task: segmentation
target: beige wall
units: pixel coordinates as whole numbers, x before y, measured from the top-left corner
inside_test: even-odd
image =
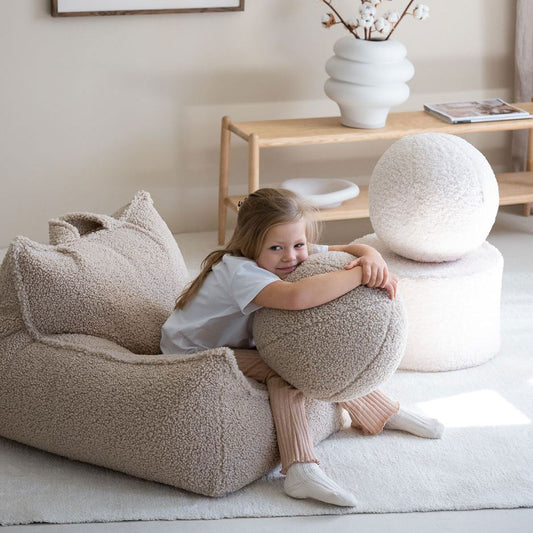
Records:
[[[216,223],[220,118],[226,113],[236,120],[245,120],[338,114],[336,107],[323,93],[324,63],[331,54],[332,43],[345,32],[339,27],[324,31],[319,20],[325,10],[317,0],[246,0],[245,12],[60,18],[49,17],[49,0],[3,0],[0,21],[0,170],[1,190],[0,247],[5,246],[19,233],[36,240],[47,241],[47,219],[74,210],[110,213],[140,189],[148,190],[174,233],[215,229]],[[512,97],[515,0],[426,0],[432,11],[428,21],[404,20],[395,37],[404,43],[417,72],[410,83],[411,97],[399,110],[420,109],[424,102],[495,96]],[[356,177],[360,183],[366,182],[376,160],[389,143],[270,149],[262,153],[262,184],[276,184],[288,177]],[[467,138],[483,151],[497,170],[509,168],[509,134],[471,135]],[[235,141],[233,150],[232,193],[246,191],[246,150],[244,142]],[[403,0],[393,0],[392,6],[404,6]]]

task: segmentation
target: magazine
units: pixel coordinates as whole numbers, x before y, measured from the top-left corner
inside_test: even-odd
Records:
[[[497,99],[437,104],[424,104],[424,110],[437,117],[449,123],[465,123],[489,121],[509,120],[531,118],[532,116],[526,111],[511,105],[501,99]]]

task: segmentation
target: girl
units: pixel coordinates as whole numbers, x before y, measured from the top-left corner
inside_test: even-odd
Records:
[[[341,296],[361,284],[386,291],[392,300],[396,294],[397,280],[376,250],[366,245],[322,246],[311,244],[317,242],[317,227],[313,209],[291,191],[264,188],[250,194],[239,209],[236,229],[227,246],[208,255],[203,263],[201,272],[177,300],[176,309],[163,326],[161,348],[163,353],[192,353],[220,346],[233,347],[238,366],[245,375],[267,385],[275,424],[283,472],[286,476],[283,488],[288,495],[297,498],[311,498],[342,506],[356,505],[355,497],[332,480],[321,470],[314,452],[307,421],[303,394],[287,383],[264,363],[257,353],[252,336],[252,316],[261,307],[295,310],[317,306]],[[440,422],[406,411],[377,390],[363,397],[339,404],[349,413],[353,426],[368,434],[378,434],[383,428],[402,430],[427,438],[439,438],[444,430]],[[328,250],[347,252],[357,257],[342,270],[317,275],[292,283],[284,280],[311,253]]]

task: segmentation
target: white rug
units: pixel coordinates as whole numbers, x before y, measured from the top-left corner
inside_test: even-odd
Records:
[[[511,273],[504,276],[502,312],[503,345],[500,354],[493,360],[479,367],[460,371],[433,374],[399,373],[384,387],[387,392],[407,405],[416,406],[441,419],[448,427],[441,441],[420,439],[404,433],[388,431],[374,437],[363,437],[350,428],[342,431],[318,446],[317,451],[324,469],[343,486],[350,488],[359,498],[359,507],[349,510],[310,501],[298,501],[285,496],[282,490],[282,479],[276,471],[226,498],[211,499],[88,465],[71,461],[0,438],[0,523],[4,525],[43,522],[59,523],[137,520],[208,519],[231,517],[254,517],[358,513],[369,513],[533,507],[533,276],[529,273]]]

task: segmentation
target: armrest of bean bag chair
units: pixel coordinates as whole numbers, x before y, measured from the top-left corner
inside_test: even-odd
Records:
[[[75,334],[53,335],[34,340],[25,332],[21,331],[0,341],[0,425],[3,436],[43,450],[209,496],[220,496],[239,489],[270,471],[279,461],[275,431],[266,388],[243,375],[238,368],[232,351],[226,347],[191,355],[139,356],[105,339]],[[340,410],[331,404],[310,401],[307,405],[315,442],[319,442],[341,427],[342,421]]]

